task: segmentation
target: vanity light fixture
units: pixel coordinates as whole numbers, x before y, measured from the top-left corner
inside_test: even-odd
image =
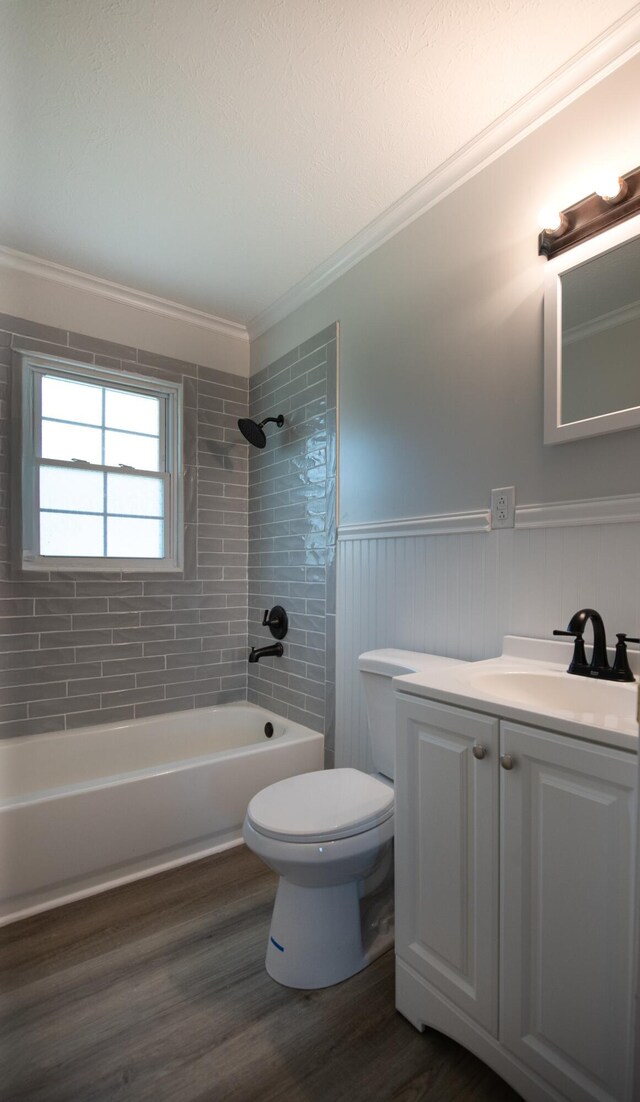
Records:
[[[538,213],[538,225],[540,230],[546,234],[555,238],[567,228],[567,221],[564,215],[557,209],[550,207],[545,207]]]
[[[548,208],[540,213],[539,254],[549,259],[619,223],[640,212],[640,166],[621,177],[616,177],[614,172],[605,174],[596,183],[596,188],[593,193],[560,212],[550,212]]]
[[[609,204],[613,204],[618,203],[628,195],[628,185],[625,179],[612,173],[602,173],[596,180],[594,190],[595,194]]]

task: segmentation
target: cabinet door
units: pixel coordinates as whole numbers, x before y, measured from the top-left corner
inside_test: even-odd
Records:
[[[501,970],[500,1039],[519,1058],[574,1102],[621,1100],[629,1097],[629,1064],[634,873],[634,804],[636,756],[505,722],[501,726],[501,752],[512,757],[512,769],[502,773]]]
[[[396,842],[396,951],[398,956],[481,1025],[495,1035],[497,1030],[498,802],[498,723],[494,718],[398,694],[397,701]],[[484,749],[484,756],[474,757],[473,747]]]

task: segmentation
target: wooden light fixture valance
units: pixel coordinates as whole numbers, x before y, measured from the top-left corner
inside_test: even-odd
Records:
[[[623,221],[640,212],[640,166],[619,178],[619,189],[616,195],[605,197],[594,192],[571,206],[560,212],[561,220],[557,229],[543,229],[539,236],[539,254],[545,256],[549,259]]]

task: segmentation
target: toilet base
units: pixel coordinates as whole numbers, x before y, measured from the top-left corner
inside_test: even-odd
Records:
[[[300,989],[316,989],[334,985],[357,973],[394,944],[392,875],[381,888],[372,894],[362,897],[362,880],[323,888],[303,887],[280,878],[275,902],[266,957],[266,969],[271,977],[284,986]]]

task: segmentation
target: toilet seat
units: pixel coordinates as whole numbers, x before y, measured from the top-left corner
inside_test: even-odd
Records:
[[[351,767],[306,773],[277,782],[258,793],[249,803],[247,818],[254,830],[267,837],[290,842],[308,843],[333,841],[354,836],[378,826],[393,816],[394,796],[392,787],[375,778]]]

